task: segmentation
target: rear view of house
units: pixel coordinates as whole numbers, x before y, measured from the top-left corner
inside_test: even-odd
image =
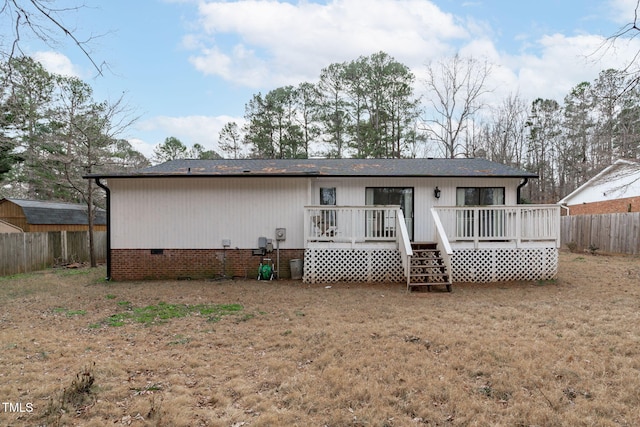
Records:
[[[518,205],[520,189],[536,175],[482,159],[292,159],[288,160],[177,160],[130,173],[86,176],[107,190],[109,209],[109,276],[116,280],[189,277],[255,277],[259,264],[266,258],[274,263],[281,277],[290,277],[289,260],[303,260],[305,282],[358,281],[399,281],[413,287],[451,284],[456,281],[484,281],[552,278],[557,272],[558,228],[559,208],[555,206]]]

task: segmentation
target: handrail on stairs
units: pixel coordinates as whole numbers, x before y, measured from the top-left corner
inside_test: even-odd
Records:
[[[407,281],[407,286],[409,285],[411,268],[411,257],[413,256],[413,252],[403,213],[401,209],[398,209],[396,217],[396,230],[400,230],[397,234],[397,243],[400,253],[405,276]]]
[[[440,250],[441,255],[448,272],[448,281],[451,285],[452,281],[452,276],[453,272],[452,267],[452,261],[453,251],[450,244],[443,225],[437,212],[435,208],[431,208],[431,212],[434,220],[435,226],[435,235],[436,241]]]

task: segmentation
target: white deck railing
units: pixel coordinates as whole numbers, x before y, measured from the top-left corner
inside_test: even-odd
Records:
[[[372,206],[305,206],[304,224],[305,242],[343,242],[351,244],[369,242],[396,242],[398,234],[398,212],[401,212],[399,206],[376,205]]]
[[[434,209],[441,221],[449,241],[453,242],[472,241],[477,248],[478,242],[512,241],[519,245],[524,241],[555,241],[556,248],[560,246],[560,207],[556,205],[518,205],[516,206],[451,207],[439,207]]]

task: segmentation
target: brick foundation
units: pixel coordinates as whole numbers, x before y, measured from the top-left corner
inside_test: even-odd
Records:
[[[256,278],[262,256],[253,255],[251,249],[230,249],[226,250],[218,249],[164,249],[160,251],[145,249],[111,249],[111,278],[115,281],[189,278],[193,279],[210,278],[215,278],[223,276]],[[304,255],[304,249],[280,249],[280,277],[287,279],[291,277],[289,260],[294,259],[302,259]],[[271,258],[275,265],[277,258],[275,251],[265,256]],[[223,272],[223,265],[226,271]]]
[[[640,197],[632,197],[630,198],[622,198],[620,199],[574,205],[569,206],[570,210],[570,215],[601,214],[614,213],[640,212]]]

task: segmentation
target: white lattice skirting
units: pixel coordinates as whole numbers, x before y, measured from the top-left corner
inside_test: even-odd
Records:
[[[399,251],[391,249],[313,249],[305,249],[304,268],[304,283],[358,282],[401,282],[405,281],[401,258]]]
[[[523,248],[511,249],[474,249],[454,250],[452,261],[453,272],[452,276],[453,282],[489,282],[512,281],[549,280],[555,277],[558,269],[559,257],[558,248]]]
[[[539,248],[501,249],[490,248],[486,249],[455,249],[452,261],[453,272],[452,276],[453,282],[488,282],[546,280],[552,279],[557,275],[559,254],[557,248]],[[386,249],[305,249],[304,268],[304,283],[359,282],[404,282],[405,280],[399,251]]]

